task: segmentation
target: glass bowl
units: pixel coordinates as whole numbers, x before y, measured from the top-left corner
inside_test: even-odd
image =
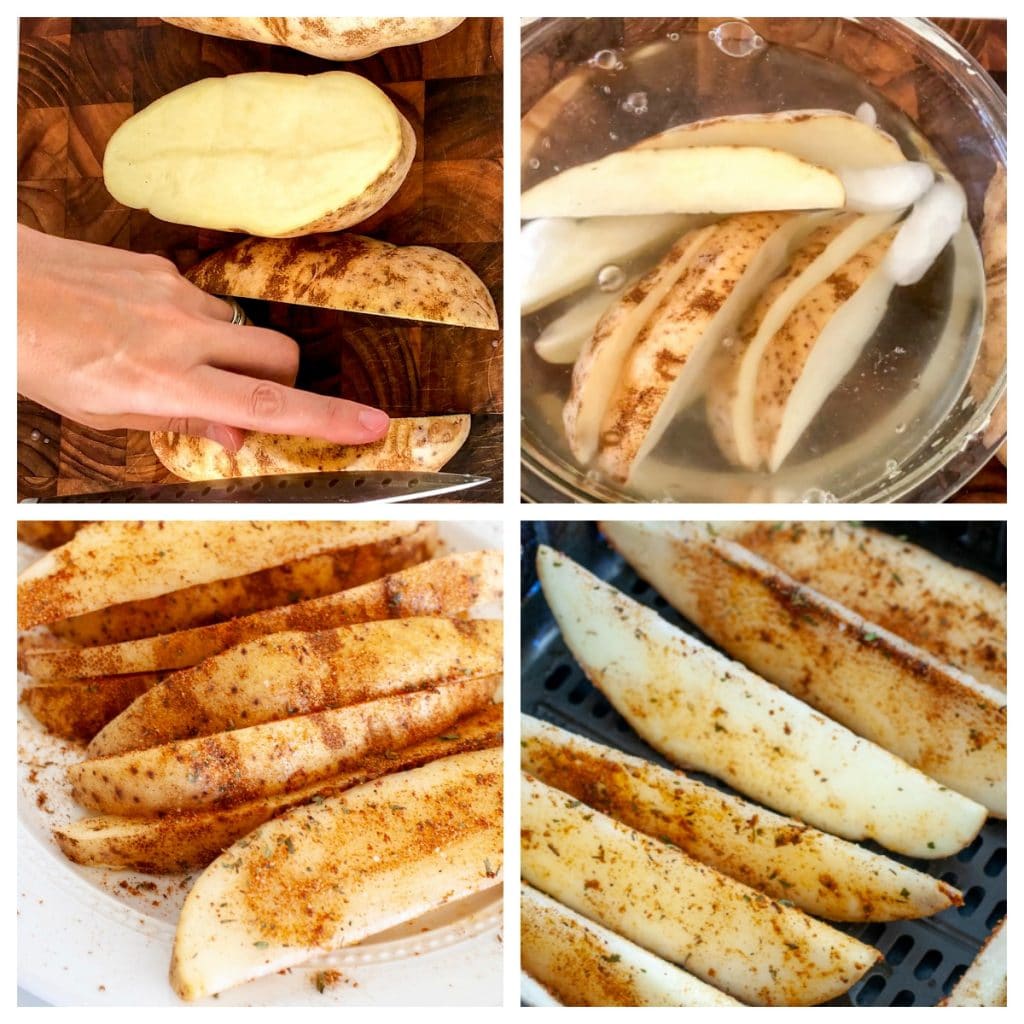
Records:
[[[966,190],[969,225],[979,246],[985,281],[978,271],[977,300],[959,321],[901,323],[899,351],[913,376],[905,397],[885,405],[875,381],[858,393],[857,366],[843,382],[847,411],[843,439],[771,475],[693,462],[654,478],[646,463],[661,471],[673,453],[671,432],[634,476],[637,485],[623,488],[574,461],[561,428],[561,407],[568,392],[571,367],[547,364],[533,351],[533,341],[553,314],[545,310],[522,317],[522,454],[524,499],[548,501],[940,501],[950,496],[983,466],[1005,440],[1006,100],[988,74],[946,34],[924,19],[540,19],[524,27],[522,46],[522,190],[570,166],[597,159],[673,126],[708,117],[809,108],[855,110],[865,100],[876,108],[879,126],[897,138],[908,158],[942,162]],[[928,354],[916,368],[911,360],[927,346]]]

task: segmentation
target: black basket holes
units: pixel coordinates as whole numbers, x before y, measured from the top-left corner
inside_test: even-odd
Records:
[[[565,681],[572,675],[572,667],[564,663],[557,666],[546,678],[544,682],[544,688],[548,691],[554,691],[560,688]]]
[[[628,591],[634,596],[639,597],[650,591],[650,586],[643,580],[638,577],[634,581]]]
[[[567,699],[570,704],[575,705],[581,705],[590,692],[590,686],[589,682],[585,680],[581,680],[569,693]]]
[[[983,837],[980,833],[971,843],[957,854],[957,859],[962,863],[967,863],[971,862],[983,844]]]
[[[985,925],[990,931],[1006,916],[1007,910],[1007,904],[1006,900],[999,900],[995,905],[985,920]]]
[[[610,704],[602,697],[598,697],[595,701],[592,710],[593,717],[600,719],[604,718],[611,710]]]
[[[872,974],[862,986],[857,994],[857,1004],[863,1006],[871,1006],[875,1004],[879,996],[886,985],[886,980],[881,974]]]
[[[885,931],[887,926],[886,922],[873,922],[864,929],[861,935],[861,940],[869,945],[876,945],[878,941]]]
[[[984,874],[989,877],[997,877],[1002,874],[1005,869],[1006,863],[1006,848],[1002,847],[997,849],[992,855],[986,863],[984,867]]]
[[[886,960],[890,965],[895,966],[902,963],[913,948],[915,944],[914,938],[908,934],[902,934],[896,940],[890,948],[886,956]]]
[[[951,871],[942,873],[941,880],[947,884],[957,887],[958,873]]]
[[[915,1004],[916,998],[914,993],[910,990],[904,989],[897,993],[890,1003],[891,1006],[911,1006]]]
[[[980,886],[976,885],[969,888],[964,894],[964,904],[956,910],[961,917],[969,917],[977,910],[985,895],[985,889]]]
[[[914,970],[914,977],[920,980],[927,980],[933,976],[943,961],[943,957],[942,953],[935,949],[930,949],[921,959],[916,966]]]
[[[946,978],[942,986],[943,995],[948,996],[956,984],[965,972],[968,965],[964,964],[957,964]]]

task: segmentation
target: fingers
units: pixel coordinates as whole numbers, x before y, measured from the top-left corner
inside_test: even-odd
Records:
[[[211,367],[272,381],[289,387],[294,384],[299,367],[299,348],[296,342],[284,335],[268,329],[224,323],[211,326],[206,332],[203,346],[204,360]]]
[[[146,415],[126,415],[115,417],[84,417],[82,422],[100,429],[111,429],[128,428],[140,430],[176,433],[213,440],[230,452],[238,451],[244,443],[246,433],[242,429],[194,417],[181,417],[163,418]]]

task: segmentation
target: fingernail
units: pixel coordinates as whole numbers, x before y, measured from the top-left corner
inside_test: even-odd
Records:
[[[217,443],[230,452],[236,451],[238,447],[235,434],[226,426],[219,424],[209,424],[205,431],[205,436],[209,439]]]
[[[389,422],[389,418],[387,414],[380,410],[368,408],[360,411],[358,415],[358,421],[360,426],[367,431],[374,434],[382,434],[386,429]]]

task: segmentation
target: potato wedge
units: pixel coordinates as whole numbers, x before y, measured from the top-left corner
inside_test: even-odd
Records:
[[[178,741],[155,748],[88,760],[69,766],[68,775],[76,800],[91,810],[132,817],[225,807],[258,797],[290,792],[339,773],[366,755],[404,747],[438,734],[458,719],[489,704],[500,682],[500,675],[448,682],[429,690],[385,697],[362,704],[284,719],[208,737]]]
[[[100,757],[259,724],[275,720],[355,704],[396,693],[422,689],[461,678],[500,674],[502,667],[502,621],[418,617],[337,627],[329,631],[275,633],[231,649],[172,675],[145,694],[109,724],[89,743],[88,756]]]
[[[77,678],[185,668],[233,646],[271,633],[295,630],[311,632],[353,623],[417,616],[456,616],[502,596],[502,560],[500,551],[460,552],[422,563],[346,591],[256,613],[219,624],[113,645],[75,649],[30,650],[24,655],[28,671],[38,679]]]
[[[520,883],[520,943],[522,968],[556,998],[560,1006],[739,1006],[738,1001],[679,968],[552,899],[530,885]]]
[[[521,767],[530,774],[619,821],[683,850],[686,854],[771,897],[788,900],[809,913],[835,921],[886,921],[929,916],[964,902],[960,893],[947,883],[841,839],[712,788],[684,775],[591,741],[526,715],[522,717]]]
[[[385,93],[367,79],[349,72],[333,71],[311,76],[257,72],[202,79],[170,92],[124,121],[111,136],[103,157],[103,181],[112,197],[128,208],[147,210],[161,221],[267,237],[285,237],[345,229],[364,220],[383,207],[403,183],[416,153],[416,133]]]
[[[712,525],[720,536],[736,541],[797,579],[938,658],[1001,690],[1006,690],[1007,600],[1005,588],[983,576],[947,562],[915,544],[868,527],[842,522],[739,523],[718,521]]]
[[[22,572],[18,580],[18,627],[23,629],[131,600],[142,600],[194,585],[246,574],[342,547],[379,542],[411,534],[418,526],[413,522],[282,522],[106,521],[86,526],[68,543],[46,554]]]
[[[313,801],[317,802],[378,777],[416,767],[431,760],[463,752],[502,745],[502,706],[491,704],[479,712],[454,722],[443,734],[398,750],[368,755],[356,767],[293,792],[270,797],[261,797],[227,808],[172,814],[157,819],[104,815],[85,818],[54,829],[54,836],[64,855],[77,864],[160,873],[189,871],[206,866],[230,845],[267,820],[289,808]]]
[[[639,278],[624,283],[622,289],[612,293],[597,291],[577,301],[564,313],[548,324],[534,342],[534,352],[546,362],[558,365],[573,364],[594,333],[600,321],[618,297],[627,292],[637,284]]]
[[[389,776],[314,805],[293,809],[236,843],[206,870],[189,893],[178,923],[171,966],[171,983],[182,999],[193,1000],[300,963],[321,952],[350,945],[449,902],[499,884],[503,857],[501,750],[490,749],[437,760],[411,771]]]
[[[498,315],[487,287],[462,259],[436,248],[421,246],[399,246],[358,235],[340,233],[289,239],[247,238],[209,256],[185,273],[189,280],[209,293],[380,315],[389,317],[494,330],[499,328]]]
[[[561,1006],[562,1005],[555,997],[551,991],[526,972],[521,970],[520,975],[520,999],[522,1004],[531,1007]]]
[[[363,59],[389,47],[411,45],[433,39],[450,32],[465,19],[457,17],[363,17],[319,18],[296,17],[286,18],[256,17],[169,17],[161,20],[198,32],[221,37],[285,46],[332,61],[350,61]]]
[[[643,835],[525,774],[521,790],[521,873],[527,882],[567,906],[663,958],[685,966],[688,971],[746,1003],[756,1005],[817,1005],[844,993],[882,956],[878,951],[792,907],[777,902],[692,859],[674,847]]]
[[[49,624],[49,632],[77,646],[106,645],[208,625],[255,612],[350,589],[432,558],[438,541],[435,523],[418,523],[412,533],[380,542],[331,551],[249,574],[190,587],[150,599],[121,604]]]
[[[980,951],[956,984],[948,997],[941,1002],[941,1006],[980,1007],[1007,1006],[1008,954],[1006,923],[1005,917],[991,933]]]
[[[68,542],[83,526],[87,525],[87,521],[19,521],[17,525],[17,534],[19,541],[36,548],[47,550],[60,546]]]
[[[710,534],[705,523],[660,524],[606,523],[602,527],[618,552],[677,609],[719,645],[758,674],[949,787],[984,805],[995,816],[1006,816],[1006,719],[1005,694],[977,681],[796,580],[738,544]]]
[[[521,196],[522,218],[624,216],[659,214],[728,214],[761,211],[836,209],[844,207],[846,192],[835,173],[775,149],[757,146],[729,146],[725,145],[655,150],[629,150],[612,153],[596,161],[573,167],[537,184]]]
[[[197,481],[291,473],[313,473],[355,471],[437,471],[453,458],[469,436],[470,418],[467,414],[391,420],[388,432],[381,440],[361,445],[339,445],[320,439],[248,432],[241,448],[232,454],[210,439],[154,431],[150,437],[153,450],[162,464],[171,472],[188,481]]]
[[[879,747],[816,712],[806,704],[680,630],[548,547],[538,550],[538,570],[544,593],[568,646],[589,678],[647,742],[681,767],[707,771],[758,802],[845,839],[874,839],[886,848],[910,856],[933,858],[951,855],[970,843],[986,820],[986,808],[940,784]],[[865,779],[884,780],[882,794],[863,783]]]

